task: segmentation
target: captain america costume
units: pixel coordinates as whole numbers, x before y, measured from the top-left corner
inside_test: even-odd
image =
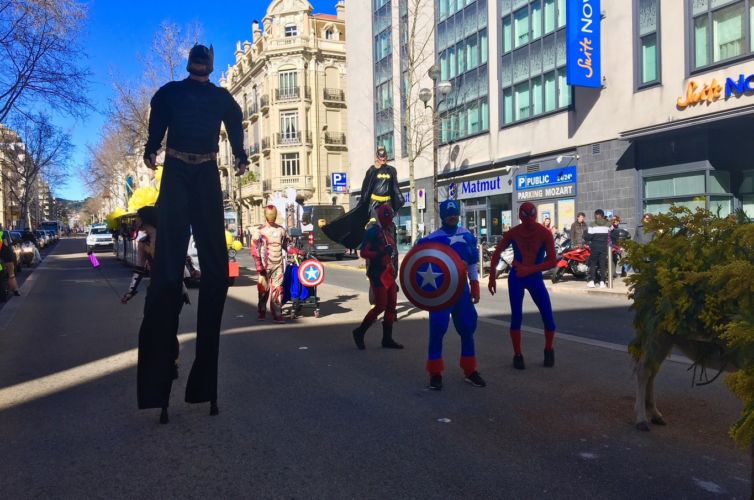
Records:
[[[485,387],[485,383],[478,373],[474,337],[478,316],[474,305],[479,299],[477,242],[476,237],[465,228],[457,225],[457,218],[460,213],[459,203],[453,199],[440,204],[440,214],[442,221],[442,227],[419,241],[418,245],[431,242],[449,246],[460,258],[466,264],[469,283],[465,284],[461,295],[457,302],[444,310],[429,312],[429,335],[428,358],[426,368],[430,376],[430,388],[439,390],[442,386],[441,376],[444,369],[443,352],[443,339],[448,329],[451,316],[456,330],[461,338],[461,352],[460,365],[468,382],[478,387]]]
[[[508,231],[497,245],[491,260],[490,269],[495,269],[499,261],[501,253],[511,244],[514,250],[513,268],[508,277],[508,284],[511,313],[510,335],[514,350],[514,368],[525,369],[521,345],[522,308],[525,291],[529,291],[530,295],[538,308],[545,327],[544,367],[554,367],[554,352],[553,345],[556,326],[549,294],[544,284],[542,272],[555,266],[556,258],[554,242],[551,232],[537,221],[537,207],[527,201],[519,208],[519,217],[522,223]],[[490,275],[488,287],[491,294],[496,293],[496,279],[494,273]]]

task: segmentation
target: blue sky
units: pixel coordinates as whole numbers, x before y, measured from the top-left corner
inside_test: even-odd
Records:
[[[203,40],[206,44],[213,43],[215,50],[215,72],[212,76],[213,81],[217,81],[221,72],[233,61],[236,40],[251,40],[251,24],[254,19],[262,20],[270,2],[266,0],[252,0],[244,2],[225,0],[88,0],[89,16],[86,26],[83,44],[85,48],[86,63],[92,71],[90,98],[95,109],[85,120],[79,121],[63,118],[57,119],[57,123],[69,131],[76,148],[73,159],[74,170],[87,162],[87,145],[96,143],[105,119],[104,113],[112,93],[111,74],[115,73],[129,79],[137,78],[142,70],[136,55],[145,53],[160,23],[167,20],[182,25],[198,21],[203,27]],[[56,196],[71,199],[83,199],[87,193],[77,177],[73,176],[66,186],[55,190]],[[310,0],[315,13],[335,13],[336,0]]]

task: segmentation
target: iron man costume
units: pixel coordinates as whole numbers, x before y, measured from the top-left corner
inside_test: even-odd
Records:
[[[259,277],[257,287],[259,296],[258,305],[258,319],[263,321],[266,317],[266,305],[269,297],[273,320],[278,323],[283,323],[281,298],[282,299],[285,258],[284,251],[288,245],[288,236],[286,230],[275,222],[277,218],[277,209],[269,204],[265,209],[265,215],[266,223],[255,228],[252,234],[251,251]]]

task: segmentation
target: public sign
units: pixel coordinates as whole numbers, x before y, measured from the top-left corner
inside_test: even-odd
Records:
[[[574,197],[577,192],[576,188],[577,182],[577,170],[575,165],[561,168],[519,175],[516,178],[516,200],[520,202],[540,199]]]
[[[749,75],[742,74],[736,79],[730,77],[726,78],[724,87],[716,78],[709,83],[700,84],[694,80],[690,80],[687,85],[685,95],[678,98],[675,105],[681,110],[702,103],[710,104],[724,97],[726,100],[732,97],[740,97],[744,95],[750,95],[754,89],[754,74]]]
[[[449,184],[448,189],[448,199],[456,199],[457,189],[456,183],[454,182]]]
[[[402,291],[411,303],[421,309],[429,311],[437,311],[449,308],[456,304],[464,289],[466,282],[466,266],[456,252],[450,251],[448,246],[433,242],[428,242],[414,247],[406,254],[401,264],[399,273]]]
[[[426,208],[426,194],[425,189],[419,188],[421,189],[417,189],[417,208],[420,210],[425,210]]]
[[[338,193],[347,193],[347,173],[341,172],[331,173],[331,181],[332,191]]]
[[[566,5],[566,43],[567,81],[568,85],[595,88],[601,88],[602,84],[601,65],[601,15],[600,0],[567,0]]]
[[[300,283],[306,287],[315,287],[321,284],[324,280],[324,269],[322,264],[318,261],[314,259],[307,259],[300,264],[298,274]]]

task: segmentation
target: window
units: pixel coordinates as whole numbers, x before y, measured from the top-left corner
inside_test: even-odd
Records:
[[[280,113],[281,124],[280,128],[281,132],[281,139],[282,143],[297,143],[299,137],[298,116],[298,112],[294,111]]]
[[[285,37],[294,37],[298,36],[298,30],[296,25],[286,25],[284,29],[284,33]]]
[[[334,30],[332,28],[328,28],[325,32],[325,39],[328,40],[334,40],[335,38]]]
[[[489,116],[488,95],[489,78],[487,65],[488,55],[487,0],[447,0],[439,0],[439,22],[437,28],[438,37],[437,44],[441,80],[447,80],[451,82],[453,90],[439,107],[441,128],[440,139],[443,144],[488,131]],[[507,28],[512,34],[512,27]]]
[[[281,155],[282,171],[282,177],[293,176],[300,176],[300,172],[299,153],[285,153]]]
[[[730,188],[730,174],[724,171],[706,170],[678,174],[644,178],[644,199],[645,212],[656,213],[667,212],[672,205],[683,206],[693,210],[697,208],[706,208],[722,217],[729,215],[733,208],[733,198]]]
[[[659,28],[659,0],[635,0],[635,26],[636,42],[635,51],[637,59],[637,88],[660,82]]]
[[[390,158],[394,158],[394,129],[393,92],[392,88],[393,82],[392,40],[392,2],[388,0],[373,0],[373,23],[372,30],[375,34],[373,46],[375,56],[374,71],[375,107],[375,144],[384,146]]]
[[[754,219],[754,170],[743,171],[743,180],[740,187],[740,191],[742,204],[742,208],[746,215],[750,220]]]
[[[754,0],[689,0],[692,19],[692,33],[693,53],[692,69],[697,70],[722,62],[754,54],[754,40],[752,36],[752,26],[754,26]]]
[[[298,93],[297,77],[298,75],[296,71],[288,71],[279,73],[279,98],[281,99],[297,97]]]

